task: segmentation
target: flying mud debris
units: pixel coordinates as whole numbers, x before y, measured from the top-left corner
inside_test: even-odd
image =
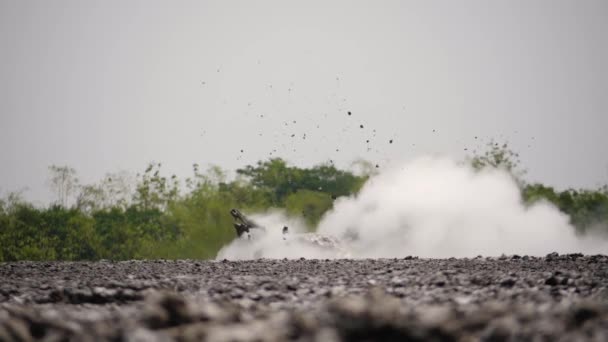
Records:
[[[218,260],[226,257],[233,259],[250,259],[276,257],[282,257],[285,250],[300,251],[300,254],[294,254],[294,258],[304,255],[328,258],[347,258],[351,256],[344,242],[334,236],[308,232],[298,229],[291,229],[284,222],[277,225],[276,229],[259,224],[253,219],[248,217],[237,209],[233,209],[229,212],[235,221],[233,225],[236,232],[237,238],[233,243],[221,250],[218,254]]]

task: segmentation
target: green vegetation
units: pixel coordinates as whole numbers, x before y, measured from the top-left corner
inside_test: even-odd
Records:
[[[175,176],[162,176],[162,164],[152,163],[132,181],[124,174],[110,174],[97,184],[80,185],[75,169],[64,166],[50,166],[50,187],[56,195],[56,202],[45,208],[39,208],[22,200],[18,194],[10,194],[0,201],[0,261],[31,260],[79,260],[153,258],[213,258],[219,249],[234,238],[232,219],[228,213],[231,208],[239,208],[249,213],[273,208],[282,208],[287,214],[302,217],[311,231],[315,229],[324,213],[331,209],[335,198],[356,194],[375,170],[367,162],[359,161],[358,166],[364,171],[362,175],[338,169],[331,164],[323,164],[308,168],[293,167],[281,159],[271,159],[236,170],[237,178],[229,181],[221,169],[214,167],[202,172],[197,164],[193,164],[193,176],[182,181]],[[526,184],[517,154],[511,151],[506,144],[491,142],[484,154],[472,157],[468,162],[477,170],[489,167],[507,169],[522,189],[522,202],[548,201],[567,214],[580,235],[597,229],[608,234],[608,190],[606,186],[596,190],[572,190],[559,191],[541,184]]]
[[[557,191],[551,187],[545,186],[541,184],[531,184],[525,186],[523,190],[523,196],[527,203],[531,203],[541,200],[545,200],[552,203],[563,212],[569,216],[571,224],[576,228],[579,234],[584,234],[593,231],[604,234],[608,234],[608,188],[605,186],[597,190],[576,190],[570,189],[563,191]]]
[[[110,174],[98,184],[80,185],[75,170],[66,166],[50,166],[50,187],[56,195],[56,202],[46,208],[36,208],[13,193],[0,202],[0,261],[31,260],[79,260],[153,258],[213,258],[219,249],[234,238],[230,208],[240,208],[246,211],[257,211],[273,208],[282,208],[289,214],[303,217],[312,231],[324,213],[331,208],[336,197],[352,195],[358,191],[366,181],[367,176],[358,176],[350,172],[337,169],[332,164],[323,164],[310,168],[291,167],[282,159],[273,159],[237,170],[238,178],[227,182],[224,172],[215,166],[202,173],[197,164],[193,165],[193,176],[184,180],[182,188],[176,176],[162,176],[161,164],[151,163],[142,174],[138,174],[132,191],[126,174]]]

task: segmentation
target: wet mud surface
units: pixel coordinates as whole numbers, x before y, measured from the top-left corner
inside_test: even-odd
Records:
[[[199,261],[49,262],[0,263],[0,341],[46,340],[181,341],[209,340],[214,341],[368,341],[372,340],[455,341],[533,341],[608,340],[608,256],[552,255],[541,258],[513,256],[494,258],[442,259],[316,260]]]

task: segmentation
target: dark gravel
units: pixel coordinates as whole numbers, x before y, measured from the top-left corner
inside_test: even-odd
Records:
[[[330,260],[182,261],[21,262],[0,264],[0,341],[69,340],[163,341],[167,340],[258,341],[308,340],[327,341],[411,340],[466,341],[565,341],[575,340],[608,341],[608,256],[552,255],[542,258],[523,256],[464,259],[430,259]]]

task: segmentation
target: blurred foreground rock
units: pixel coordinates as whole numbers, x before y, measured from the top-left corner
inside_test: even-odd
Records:
[[[372,340],[451,341],[539,341],[608,341],[608,258],[604,256],[561,255],[553,254],[544,258],[514,257],[437,260],[411,258],[371,260],[267,260],[233,262],[225,261],[142,261],[83,263],[37,263],[25,262],[0,264],[0,341],[90,341],[105,340],[146,341],[368,341]]]

